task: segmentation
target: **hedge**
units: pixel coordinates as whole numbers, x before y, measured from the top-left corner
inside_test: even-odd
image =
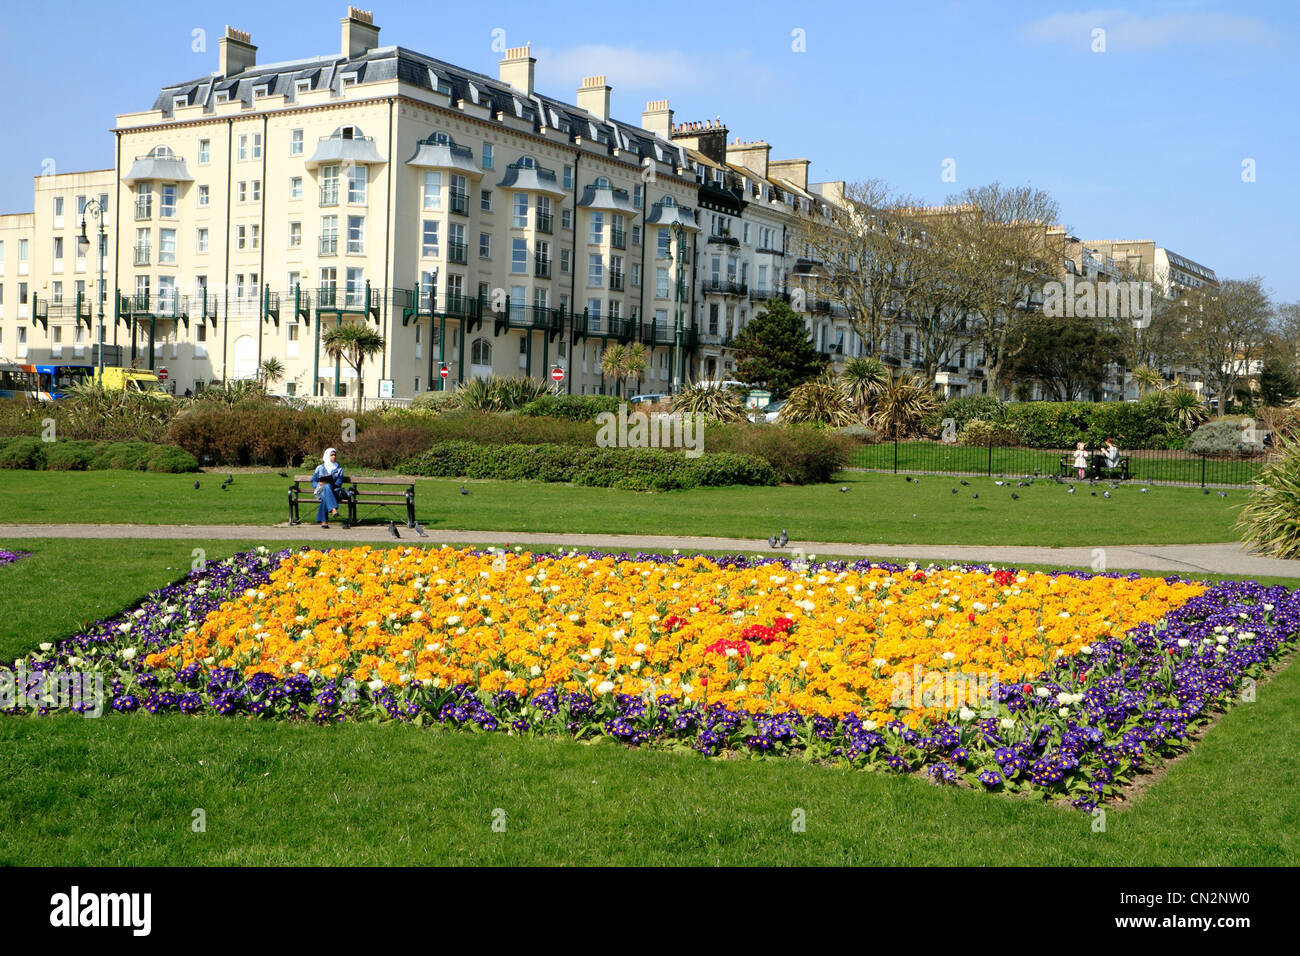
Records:
[[[662,491],[710,486],[739,485],[778,485],[778,474],[762,459],[749,455],[713,454],[692,458],[673,450],[652,448],[626,449],[537,444],[487,446],[467,441],[442,442],[401,465],[402,471],[413,475],[502,480],[532,480],[642,491]]]
[[[616,413],[623,400],[613,396],[603,395],[571,395],[555,396],[549,395],[537,398],[521,407],[518,414],[531,417],[547,417],[586,421],[594,420],[597,415],[606,412]]]
[[[177,446],[133,441],[112,442],[79,440],[44,442],[29,435],[0,440],[0,468],[39,470],[96,470],[113,469],[138,470],[162,473],[180,473],[198,471],[198,463],[195,457]]]
[[[1108,438],[1113,438],[1120,448],[1158,449],[1167,447],[1171,438],[1178,436],[1178,432],[1167,411],[1152,399],[1138,402],[1020,402],[1006,404],[1006,423],[1018,429],[1024,446],[1047,448],[1069,448],[1082,441],[1089,447],[1098,447]]]

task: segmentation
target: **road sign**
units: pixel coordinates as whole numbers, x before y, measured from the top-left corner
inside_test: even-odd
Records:
[[[167,367],[159,367],[157,371],[158,378],[162,381],[167,381],[169,373]]]
[[[556,383],[563,381],[565,375],[564,368],[557,366],[551,370],[551,377]]]
[[[439,375],[440,373],[441,378],[446,379],[449,375],[449,367],[444,364],[440,368]]]

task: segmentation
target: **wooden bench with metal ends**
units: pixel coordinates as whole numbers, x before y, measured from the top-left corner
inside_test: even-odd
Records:
[[[1099,479],[1108,479],[1127,480],[1131,479],[1130,457],[1126,455],[1119,456],[1116,464],[1113,468],[1106,465],[1104,456],[1090,453],[1085,471],[1087,477]],[[1072,454],[1059,457],[1059,472],[1061,476],[1072,477],[1077,474],[1078,467],[1074,465]]]
[[[343,522],[343,527],[347,528],[358,523],[357,510],[358,504],[382,507],[405,507],[408,528],[415,528],[415,487],[413,482],[399,478],[377,477],[356,477],[344,479],[345,498],[338,503],[347,508],[347,517]],[[315,501],[311,491],[312,475],[295,475],[288,493],[291,526],[300,524],[299,501],[305,490],[305,496]]]

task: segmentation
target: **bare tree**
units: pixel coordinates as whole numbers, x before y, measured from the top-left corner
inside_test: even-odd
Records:
[[[1064,233],[1052,234],[1047,230],[1059,220],[1059,206],[1049,194],[1031,187],[1005,187],[996,182],[986,186],[969,189],[948,198],[949,209],[942,211],[955,246],[954,263],[960,266],[956,281],[964,285],[973,309],[976,337],[982,344],[990,394],[997,394],[1001,368],[1008,359],[1007,327],[1012,317],[1030,309],[1033,296],[1047,282],[1061,276],[1064,258]]]
[[[886,184],[876,179],[846,186],[842,203],[830,203],[827,216],[815,210],[800,215],[795,227],[796,240],[821,264],[817,269],[818,287],[831,301],[844,305],[870,354],[878,354],[900,317],[917,305],[920,288],[913,259],[918,232],[917,203],[893,193]]]
[[[1272,304],[1259,276],[1243,280],[1224,280],[1216,287],[1208,286],[1188,291],[1178,301],[1178,310],[1184,326],[1184,339],[1187,360],[1198,368],[1219,399],[1219,410],[1222,414],[1230,408],[1236,386],[1240,380],[1251,378],[1253,362],[1263,354]]]

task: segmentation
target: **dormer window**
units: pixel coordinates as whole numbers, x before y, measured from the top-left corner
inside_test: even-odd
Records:
[[[183,95],[173,96],[173,109],[180,109],[188,106],[188,96]]]
[[[355,139],[362,138],[358,129],[354,126],[348,125],[340,128],[338,135],[343,139]]]
[[[215,95],[215,103],[220,104],[228,103],[230,98],[229,90],[220,90]]]
[[[312,81],[309,79],[300,79],[295,82],[295,93],[299,95],[310,92],[312,87]]]
[[[160,145],[153,148],[147,155],[149,159],[171,159],[175,158],[172,150],[168,147],[164,145]]]
[[[450,97],[453,93],[453,89],[450,83],[444,80],[439,80],[437,84],[437,92]]]
[[[595,188],[602,189],[611,188],[611,182],[605,177],[598,177],[593,184]]]
[[[356,85],[358,80],[358,74],[355,72],[341,74],[340,83],[341,88],[347,88]]]
[[[521,156],[516,165],[521,169],[531,169],[536,168],[537,164],[533,157],[525,155],[526,156]]]
[[[269,84],[261,84],[253,88],[253,94],[254,98],[261,98],[269,95],[270,89]]]

